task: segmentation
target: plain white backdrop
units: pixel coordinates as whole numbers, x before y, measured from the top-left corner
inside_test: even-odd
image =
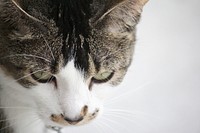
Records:
[[[118,94],[115,94],[115,101],[105,106],[112,110],[112,113],[104,115],[102,119],[91,124],[79,127],[67,127],[65,133],[200,133],[200,0],[150,0],[144,8],[143,16],[138,28],[137,36],[138,40],[136,46],[133,63],[123,83],[115,89]]]

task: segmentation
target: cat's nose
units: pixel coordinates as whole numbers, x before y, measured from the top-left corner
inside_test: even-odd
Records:
[[[76,124],[84,119],[85,115],[86,116],[88,112],[88,107],[86,104],[81,110],[79,117],[75,118],[76,119],[71,119],[67,117],[64,116],[64,119],[70,124]]]
[[[52,114],[51,116],[51,120],[58,123],[66,125],[67,124],[75,125],[76,124],[82,121],[85,117],[86,115],[87,117],[88,111],[88,106],[85,105],[81,110],[80,114],[78,114],[76,118],[70,118],[70,114],[68,114],[62,115],[64,114],[56,115]]]
[[[74,125],[83,120],[85,118],[81,116],[75,119],[70,119],[66,117],[64,117],[64,120],[68,122],[70,124]]]
[[[71,124],[75,124],[83,120],[84,118],[88,113],[88,106],[87,105],[83,106],[79,115],[77,115],[79,116],[73,119],[66,117],[63,118],[67,121],[67,122]],[[66,115],[67,115],[67,114],[66,113]]]

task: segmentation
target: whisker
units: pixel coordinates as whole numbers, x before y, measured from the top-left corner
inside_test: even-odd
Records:
[[[99,121],[99,122],[103,127],[103,129],[106,127],[112,131],[113,133],[117,133],[118,131],[113,128],[111,128],[111,126],[106,125],[109,123],[105,124],[104,122]],[[106,121],[107,120],[108,122],[108,120],[102,117],[102,119]]]
[[[45,74],[47,75],[44,75],[41,77],[36,80],[38,81],[49,75],[50,74]],[[51,76],[47,81],[46,83],[47,83],[51,80]],[[52,74],[51,74],[52,76],[54,75]]]
[[[108,116],[121,119],[120,121],[122,121],[123,120],[129,122],[132,126],[134,124],[136,126],[141,128],[145,128],[144,125],[143,125],[137,121],[136,123],[136,120],[131,119],[130,120],[130,116],[128,117],[124,116],[123,118],[123,115],[120,115],[116,114],[118,115],[112,114],[105,114],[105,116],[107,116],[108,118]],[[136,119],[136,117],[134,118]]]
[[[139,115],[145,117],[143,118],[152,117],[158,119],[160,119],[155,116],[150,114],[144,113],[146,112],[139,111],[133,110],[135,111],[131,110],[119,109],[109,109],[105,108],[105,112],[108,113],[106,112],[111,113],[123,113],[127,115],[130,114],[130,115],[134,115],[135,117]]]
[[[128,50],[130,48],[122,48],[124,49],[119,49],[114,52],[110,52],[101,59],[101,62],[105,61],[107,57],[112,56],[110,55],[114,55],[124,50]]]
[[[36,18],[29,14],[24,10],[22,9],[18,3],[14,0],[12,0],[12,1],[19,10],[20,10],[26,15],[30,18],[38,22],[43,23],[44,23],[44,22]]]
[[[153,128],[156,129],[156,124],[152,121],[158,119],[159,119],[160,122],[160,118],[159,118],[156,116],[149,114],[148,114],[144,112],[138,111],[133,111],[135,112],[131,111],[122,109],[106,109],[105,112],[105,116],[112,116],[114,117],[123,119],[131,122],[138,126],[138,127],[143,128],[145,128],[143,127],[145,126],[140,123],[134,121],[134,119],[142,119],[143,123],[145,122],[147,124]],[[132,119],[129,119],[130,118]]]
[[[138,117],[135,115],[125,113],[119,112],[107,112],[104,114],[108,116],[111,115],[122,116],[128,118],[133,118],[133,119]]]
[[[111,120],[112,119],[110,119],[103,117],[101,118],[105,121],[107,121],[117,126],[121,126],[122,128],[122,125],[121,124]],[[113,133],[119,133],[119,131],[113,128],[112,128],[104,123],[101,124],[103,124],[109,128],[113,131],[115,132]],[[108,123],[107,122],[107,124],[108,124]]]
[[[4,122],[12,120],[22,119],[19,117],[21,117],[25,114],[17,114],[17,117],[15,113],[15,117],[13,117],[9,119],[3,119],[5,120],[1,119],[3,120],[0,119],[0,122]]]
[[[131,118],[129,117],[123,116],[123,114],[119,114],[111,113],[107,113],[103,115],[108,116],[110,116],[123,119],[130,122],[135,123],[136,123],[136,122],[128,118]]]
[[[35,111],[35,113],[48,113],[44,111],[37,111],[36,108],[30,107],[16,107],[18,106],[14,107],[2,107],[1,105],[0,109],[13,109],[17,110],[15,109],[19,110],[23,110],[30,111],[28,110],[33,111]]]
[[[38,117],[37,119],[36,117],[34,120],[28,123],[21,129],[19,130],[22,131],[29,126],[34,124],[35,123],[39,121]]]
[[[8,124],[8,126],[6,126],[2,128],[1,127],[0,132],[9,128],[12,127],[18,123],[19,122],[15,120],[20,119],[20,117],[28,115],[26,114],[18,114],[18,116],[12,119],[2,120],[3,123],[3,121],[7,121],[11,120],[12,122],[12,124],[8,123],[6,123],[6,125]],[[35,114],[32,114],[33,118],[31,122],[25,125],[24,127],[26,127],[34,123],[35,122],[39,121],[40,119],[37,118],[39,117]],[[12,121],[13,120],[15,121]]]
[[[122,4],[124,2],[122,2],[119,4],[114,6],[103,14],[103,15],[99,17],[93,22],[94,24],[95,25],[105,17],[109,14],[111,13],[109,12],[111,12]],[[112,20],[111,22],[113,22]]]
[[[10,55],[3,57],[0,58],[0,59],[4,59],[12,57],[20,56],[24,57],[22,56],[35,58],[41,59],[47,62],[51,63],[51,61],[43,57],[35,55],[29,54],[16,54],[14,55]]]
[[[124,93],[123,93],[116,97],[108,99],[105,100],[109,102],[105,102],[104,104],[105,106],[108,105],[112,104],[119,100],[121,100],[121,98],[134,93],[134,92],[138,92],[137,91],[142,89],[146,87],[146,86],[151,84],[151,82],[152,84],[154,80],[152,81],[146,82],[146,83],[140,86],[135,89],[130,90]]]
[[[130,110],[129,112],[129,110],[121,109],[107,109],[106,107],[105,111],[108,112],[120,112],[125,113],[134,114],[134,115],[136,114],[132,112],[134,111]]]
[[[49,45],[49,44],[45,38],[46,37],[42,36],[44,40],[46,45],[50,51],[53,59],[55,62],[55,58],[51,48]]]
[[[19,116],[16,117],[11,119],[0,119],[0,122],[4,122],[12,120],[16,120],[20,118],[18,118]]]
[[[41,71],[48,70],[50,69],[48,68],[43,68],[45,69],[41,69],[33,72],[22,77],[18,79],[14,80],[14,82],[20,81],[21,80],[27,77],[31,76],[31,75]]]
[[[0,109],[31,109],[33,108],[23,107],[0,107]]]
[[[124,118],[122,114],[120,115],[116,114],[118,115],[105,113],[104,115],[106,116],[102,118],[106,119],[111,122],[116,124],[117,125],[122,127],[124,129],[122,130],[127,130],[127,132],[129,132],[126,127],[117,122],[113,120],[112,119],[112,117],[115,118],[120,118],[121,120],[119,121],[124,120],[125,120],[132,124],[136,124],[134,125],[137,126],[141,128],[141,127],[144,128],[144,126],[143,126],[137,122],[133,120],[128,119],[130,118],[130,116],[128,117],[124,116]],[[107,117],[111,117],[111,118],[111,119],[107,119],[109,118]]]
[[[17,122],[16,122],[12,124],[7,123],[5,123],[9,125],[7,126],[6,126],[0,129],[0,132],[9,128],[15,125]]]
[[[97,130],[96,131],[98,131],[98,133],[101,133],[105,131],[103,130],[104,128],[103,129],[101,124],[97,122],[94,124],[93,125]],[[100,131],[100,130],[102,130]],[[101,131],[103,131],[101,132]]]

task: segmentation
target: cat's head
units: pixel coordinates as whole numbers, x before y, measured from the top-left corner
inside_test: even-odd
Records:
[[[95,118],[101,110],[101,105],[95,92],[94,84],[105,84],[116,85],[121,82],[131,62],[134,47],[135,37],[135,29],[140,17],[143,7],[147,0],[56,0],[0,0],[0,65],[1,77],[6,76],[1,82],[3,88],[9,88],[21,94],[20,98],[26,100],[21,102],[28,103],[32,103],[38,114],[45,123],[51,126],[83,124]]]

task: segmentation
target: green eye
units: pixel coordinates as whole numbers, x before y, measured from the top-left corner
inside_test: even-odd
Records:
[[[101,83],[106,82],[112,78],[114,74],[114,72],[102,72],[104,73],[100,73],[93,77],[93,81],[97,83]]]
[[[39,82],[43,83],[47,83],[47,82],[51,81],[51,80],[53,77],[51,73],[43,71],[39,72],[38,72],[31,74],[33,78],[34,79]]]

